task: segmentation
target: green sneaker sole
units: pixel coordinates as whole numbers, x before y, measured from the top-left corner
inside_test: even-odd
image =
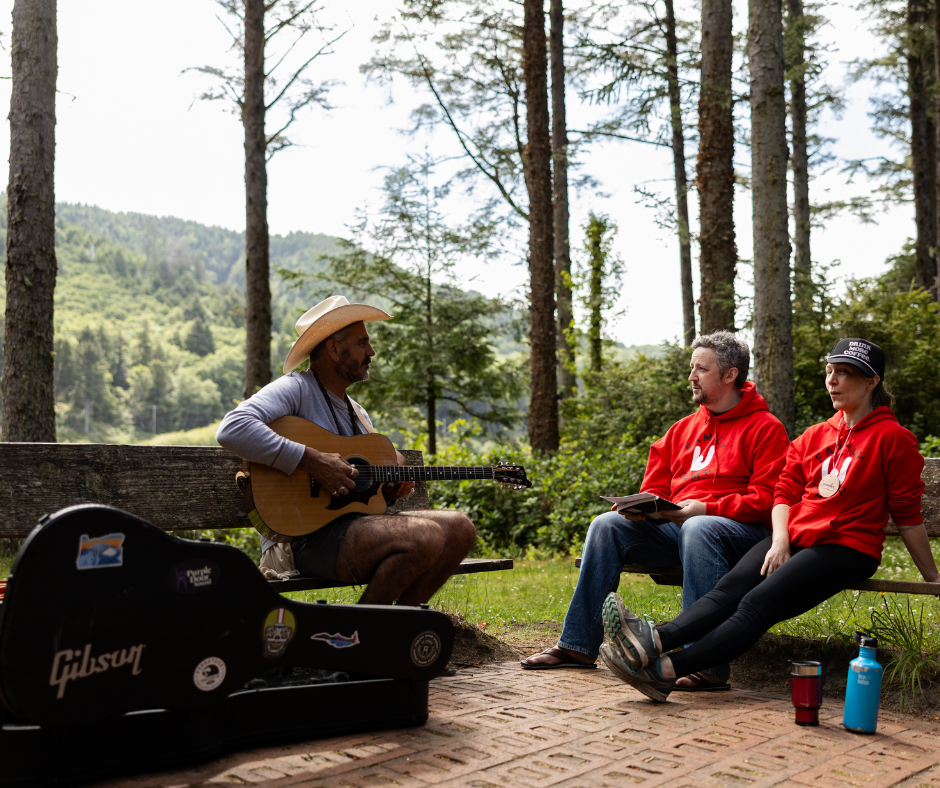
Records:
[[[602,618],[604,630],[613,645],[621,654],[631,670],[637,671],[645,668],[653,655],[648,653],[639,642],[634,642],[635,638],[623,625],[622,611],[615,594],[611,594],[606,598],[602,608]]]

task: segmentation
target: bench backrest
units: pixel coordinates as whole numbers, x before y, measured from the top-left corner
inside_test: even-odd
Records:
[[[28,443],[0,443],[0,538],[23,537],[31,531],[40,516],[78,503],[100,503],[123,509],[166,530],[219,529],[250,526],[240,494],[233,479],[241,467],[241,459],[219,447]],[[922,504],[929,536],[940,536],[940,458],[928,458],[923,473],[926,488]],[[415,493],[400,502],[402,510],[429,509],[426,482],[417,482]],[[423,465],[422,452],[407,449],[403,452],[409,465]],[[897,533],[891,522],[887,532]]]
[[[241,468],[241,459],[220,447],[29,443],[0,443],[0,538],[23,537],[29,534],[40,516],[78,503],[100,503],[123,509],[165,530],[187,530],[250,527],[242,496],[235,484],[235,475]],[[426,482],[417,482],[415,493],[401,501],[403,510],[429,509]],[[404,454],[409,465],[423,465],[422,452],[405,449]]]

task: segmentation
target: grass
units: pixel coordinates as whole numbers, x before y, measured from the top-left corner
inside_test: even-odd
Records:
[[[877,630],[883,646],[893,647],[895,655],[887,666],[887,675],[907,689],[909,695],[917,694],[936,672],[940,651],[940,605],[934,597],[907,597],[871,592],[844,591],[803,615],[775,626],[772,631],[778,634],[825,640],[850,637],[855,630]],[[524,640],[549,622],[562,623],[579,575],[572,557],[545,560],[517,559],[513,571],[454,576],[431,601],[434,607],[459,615],[507,643]],[[670,620],[681,611],[681,592],[677,587],[655,585],[647,576],[623,574],[619,591],[631,609],[660,621]],[[877,578],[901,580],[919,580],[919,575],[899,538],[889,537]],[[348,604],[356,602],[362,590],[354,587],[321,590],[291,594],[294,599],[311,602],[319,599]],[[0,543],[0,577],[7,576],[15,554],[6,543]],[[940,560],[940,540],[931,540],[935,556]],[[257,545],[233,542],[251,554]]]

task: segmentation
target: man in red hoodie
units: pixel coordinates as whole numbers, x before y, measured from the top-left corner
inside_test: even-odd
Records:
[[[774,489],[785,461],[789,441],[784,428],[747,378],[751,353],[746,343],[727,330],[696,338],[692,346],[690,381],[698,411],[674,424],[662,438],[653,444],[641,490],[681,504],[681,510],[658,513],[669,522],[655,524],[638,515],[626,515],[612,511],[599,516],[592,522],[585,541],[580,575],[558,645],[522,661],[523,668],[593,667],[603,638],[602,605],[608,593],[618,588],[622,565],[629,563],[662,566],[684,565],[683,608],[688,607],[711,590],[719,580],[749,549],[769,535]],[[729,667],[724,665],[679,680],[675,690],[728,688]]]

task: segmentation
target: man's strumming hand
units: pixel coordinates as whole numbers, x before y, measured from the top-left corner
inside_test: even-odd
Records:
[[[337,453],[326,453],[320,452],[308,446],[297,467],[305,471],[331,495],[346,495],[355,485],[355,477],[359,475],[358,470],[347,462]]]

